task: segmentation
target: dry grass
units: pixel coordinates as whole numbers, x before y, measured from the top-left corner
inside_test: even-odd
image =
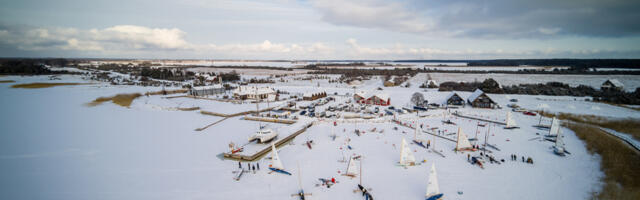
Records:
[[[0,83],[12,83],[16,81],[13,80],[0,80]]]
[[[183,111],[191,111],[198,110],[201,108],[199,107],[192,107],[188,108],[178,108],[178,110]]]
[[[616,120],[610,120],[606,118],[592,115],[578,115],[565,113],[561,113],[556,115],[547,113],[539,112],[543,115],[547,117],[551,117],[555,116],[560,119],[566,120],[570,120],[576,122],[589,124],[611,129],[615,130],[619,132],[626,133],[632,135],[635,139],[640,140],[640,120],[631,118]]]
[[[164,90],[153,92],[148,92],[144,94],[148,96],[151,95],[167,95],[174,94],[185,93],[189,91],[186,89],[178,89],[176,90]]]
[[[633,149],[626,144],[610,135],[601,131],[596,127],[575,123],[569,123],[568,128],[574,131],[579,138],[585,142],[590,153],[598,153],[601,157],[601,168],[605,175],[602,180],[604,184],[601,192],[594,197],[597,199],[640,199],[640,155]]]
[[[111,101],[116,104],[125,107],[129,107],[135,99],[143,95],[143,94],[139,93],[130,93],[128,94],[118,94],[114,96],[108,97],[100,97],[96,99],[91,102],[86,104],[88,106],[96,106],[108,101]],[[148,92],[144,94],[145,95],[147,96],[154,95],[174,94],[181,93],[185,93],[189,90],[183,89],[179,89],[177,90],[168,90],[152,92]],[[200,107],[196,107],[192,108],[182,108],[184,109],[179,108],[177,109],[186,111],[193,110],[198,110],[199,108]]]
[[[91,106],[96,106],[108,101],[111,101],[116,104],[125,107],[129,107],[133,101],[134,100],[139,97],[143,95],[139,93],[132,93],[130,94],[118,94],[114,96],[110,97],[100,97],[91,102],[86,105]]]
[[[44,88],[48,88],[58,86],[80,85],[85,85],[88,83],[42,83],[36,82],[38,83],[19,84],[13,85],[10,87],[15,88],[34,89]]]

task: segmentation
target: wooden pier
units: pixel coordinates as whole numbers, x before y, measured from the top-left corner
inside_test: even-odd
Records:
[[[251,155],[243,155],[239,153],[231,154],[233,153],[223,153],[224,158],[237,160],[242,161],[247,161],[251,162],[257,160],[271,151],[271,147],[270,145],[266,145],[263,149]],[[276,147],[284,144],[291,140],[300,134],[304,132],[310,127],[314,124],[310,123],[297,131],[284,138],[277,140],[274,144]]]
[[[453,115],[459,117],[470,119],[481,121],[492,123],[498,124],[501,125],[506,125],[506,123],[505,122],[495,121],[487,119],[485,119],[474,117],[464,115],[457,113],[459,112],[454,112]]]
[[[282,119],[273,118],[255,117],[246,116],[241,119],[245,120],[258,121],[275,123],[288,124],[293,124],[297,122],[296,120]]]

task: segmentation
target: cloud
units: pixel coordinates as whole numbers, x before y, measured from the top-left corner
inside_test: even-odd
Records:
[[[240,54],[251,56],[275,56],[283,58],[310,55],[326,55],[331,53],[334,49],[323,43],[319,42],[306,44],[284,43],[275,43],[265,39],[262,43],[228,44],[204,44],[190,43],[185,39],[186,33],[178,28],[151,28],[142,26],[126,25],[119,25],[101,29],[92,29],[86,30],[71,28],[62,28],[58,27],[50,28],[19,26],[0,26],[0,43],[22,51],[42,51],[46,52],[63,50],[70,54],[81,52],[85,55],[90,51],[89,55],[114,55],[119,57],[131,53],[142,54],[173,53],[200,55],[207,53],[213,56],[225,56],[236,57]]]
[[[513,39],[530,38],[546,39],[573,36],[596,37],[606,37],[610,38],[636,36],[640,33],[640,25],[637,21],[640,17],[640,1],[613,0],[609,1],[557,0],[524,1],[502,0],[494,0],[476,1],[454,0],[441,1],[433,0],[401,0],[390,2],[383,2],[379,0],[312,0],[312,5],[321,15],[323,20],[332,24],[365,28],[380,29],[388,31],[410,33],[427,36],[462,38],[502,39],[507,38]]]
[[[331,0],[312,0],[311,5],[320,12],[323,20],[338,25],[343,25],[367,28],[372,28],[385,29],[395,31],[419,33],[427,31],[429,28],[428,20],[423,19],[406,9],[406,6],[399,2],[387,2],[375,0],[357,0],[353,1]]]

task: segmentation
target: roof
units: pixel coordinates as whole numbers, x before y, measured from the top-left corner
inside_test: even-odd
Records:
[[[194,87],[191,89],[197,90],[201,90],[214,89],[218,89],[223,88],[223,86],[219,84],[215,84],[217,85],[201,86]]]
[[[262,94],[269,94],[277,92],[273,89],[269,87],[263,87],[259,88],[251,86],[241,86],[234,90],[234,94],[243,95]]]
[[[468,101],[472,102],[476,100],[477,98],[483,94],[485,93],[482,90],[478,89],[477,89],[468,97]]]
[[[428,80],[427,81],[427,85],[430,85],[432,83],[436,85],[438,85],[438,83],[434,80],[430,79]]]
[[[386,93],[378,93],[372,96],[375,96],[386,101],[387,100],[389,99],[389,95]]]
[[[606,82],[610,82],[613,86],[618,87],[622,87],[624,86],[621,82],[616,79],[610,79],[606,81],[605,80],[605,84]]]
[[[303,97],[312,97],[314,95],[318,95],[324,93],[324,91],[320,91],[318,92],[307,92],[303,94]]]

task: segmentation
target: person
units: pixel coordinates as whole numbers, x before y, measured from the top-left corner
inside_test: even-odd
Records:
[[[470,161],[470,154],[467,154],[467,160]]]
[[[251,163],[247,163],[248,170],[250,170],[251,169],[250,164]],[[524,159],[524,158],[523,157],[523,159]]]
[[[524,156],[522,156],[522,162],[525,162]]]
[[[255,164],[253,167],[252,165],[252,170],[255,171],[256,169]]]
[[[240,168],[242,168],[241,163],[242,162],[238,162],[239,169]]]
[[[260,170],[259,163],[256,163],[257,167],[257,170]]]

